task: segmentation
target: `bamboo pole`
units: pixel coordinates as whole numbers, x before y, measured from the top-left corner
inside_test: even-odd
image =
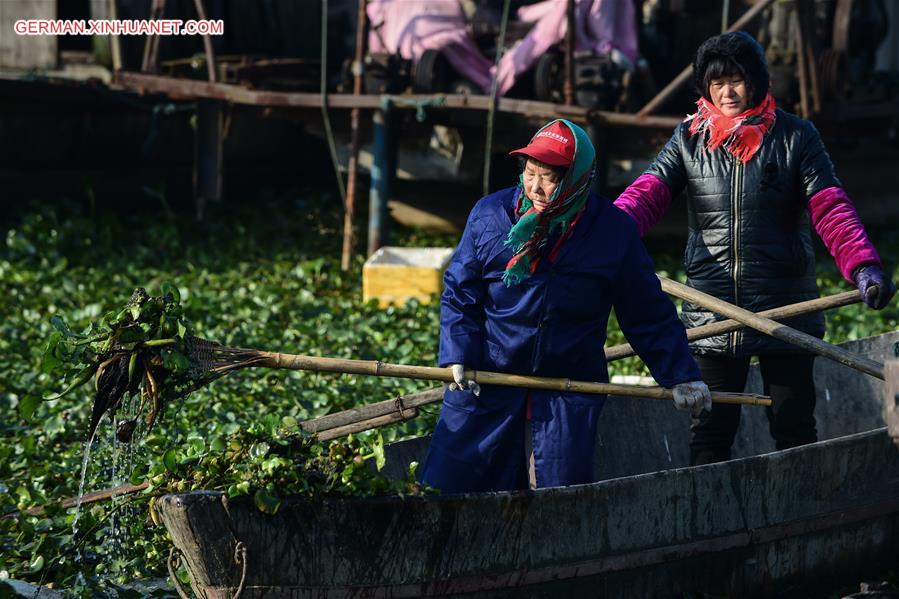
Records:
[[[315,433],[320,441],[326,441],[417,417],[419,406],[442,402],[444,389],[436,387],[427,390],[301,422],[299,426],[306,432]],[[773,309],[751,315],[764,319],[785,318],[857,303],[861,300],[857,292],[849,291]],[[528,384],[511,386],[532,386],[534,382],[567,381],[571,386],[564,390],[590,392],[580,385],[602,385],[598,383],[581,383],[564,379],[546,379],[472,371],[465,376],[483,384],[511,384],[490,380],[493,376],[512,377]],[[84,505],[139,492],[147,488],[150,482],[145,481],[137,485],[127,484],[118,487],[91,492],[80,497],[80,504]],[[733,318],[728,320],[687,330],[687,338],[692,340],[729,332],[751,325]],[[725,394],[713,393],[713,401],[719,403],[747,403],[751,405],[770,405],[770,399],[752,394]],[[705,294],[660,276],[663,290],[673,295],[703,305],[696,298]],[[610,387],[640,390],[636,393],[619,393],[661,399],[670,399],[663,388],[606,384]],[[335,363],[348,362],[357,363],[365,361],[340,360],[260,352],[273,356],[307,359],[310,364],[321,360],[329,363],[327,368],[298,368],[302,370],[343,371],[330,367]],[[628,343],[607,348],[606,355],[608,362],[635,354]],[[65,499],[59,504],[65,509],[79,504],[78,496]],[[43,506],[25,510],[25,515],[41,515],[44,510]],[[366,368],[374,367],[375,375],[385,363],[366,362]],[[0,517],[0,521],[19,517],[23,512],[14,512]],[[434,380],[452,381],[451,371],[449,376]],[[683,288],[689,290],[692,297],[687,298]],[[435,371],[447,371],[450,369],[428,368]],[[864,359],[850,354],[853,360]],[[825,343],[830,349],[841,349],[830,345]],[[286,366],[277,365],[269,367],[282,368]],[[427,367],[403,367],[413,369]],[[734,310],[743,310],[732,305]],[[611,395],[617,393],[602,391]],[[729,305],[721,300],[716,301]]]
[[[394,364],[378,361],[340,359],[258,351],[259,362],[252,364],[256,367],[323,372],[431,380],[450,383],[454,380],[450,367],[445,368]],[[465,378],[480,384],[490,384],[523,388],[652,398],[673,400],[672,390],[661,387],[617,384],[597,382],[576,381],[566,378],[555,378],[519,375],[473,370],[465,370]],[[768,406],[771,399],[761,395],[738,393],[712,393],[712,402]]]
[[[778,320],[853,304],[861,301],[858,291],[847,291],[838,294],[797,303],[760,312],[758,316]],[[744,328],[748,325],[732,319],[692,328],[686,330],[687,340],[692,341],[727,333]],[[607,362],[637,355],[630,344],[620,344],[606,348],[605,353]]]
[[[694,303],[702,307],[741,322],[752,328],[781,340],[883,380],[884,380],[883,364],[860,356],[805,333],[764,317],[662,276],[659,276],[664,292]]]
[[[149,480],[136,485],[132,484],[124,484],[116,487],[90,492],[83,495],[70,497],[62,500],[59,504],[62,508],[66,509],[74,507],[78,505],[86,505],[117,497],[133,494],[144,490],[150,486]],[[13,512],[0,517],[0,521],[18,518],[20,515],[39,516],[45,512],[46,506],[36,506],[20,512]]]
[[[345,434],[359,432],[402,421],[415,417],[418,406],[442,402],[443,390],[440,386],[420,392],[368,405],[358,407],[303,422],[300,425],[305,431],[318,434],[320,440],[329,440]],[[764,311],[757,315],[773,319],[783,319],[819,311],[850,305],[861,301],[857,291],[848,291],[829,296],[797,303]],[[732,319],[686,330],[688,340],[700,339],[741,329],[747,326],[742,323]],[[635,352],[629,344],[622,344],[606,348],[606,360],[612,361],[635,355]],[[354,424],[358,427],[351,429],[348,425]],[[389,419],[383,418],[388,415],[394,415]]]
[[[319,434],[320,439],[323,432],[341,428],[358,422],[370,420],[390,414],[407,414],[417,410],[419,406],[441,402],[443,397],[443,387],[435,387],[423,391],[371,404],[359,406],[332,414],[301,422],[299,426],[306,432]]]
[[[414,408],[403,413],[396,412],[365,420],[361,420],[344,426],[331,429],[322,432],[317,435],[319,441],[327,441],[356,433],[378,428],[416,417],[418,414],[418,410]]]

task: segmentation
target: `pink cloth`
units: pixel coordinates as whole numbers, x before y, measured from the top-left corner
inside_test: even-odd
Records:
[[[672,195],[669,188],[661,179],[651,174],[642,174],[615,199],[614,205],[628,214],[637,224],[640,236],[643,237],[660,219],[672,202]]]
[[[868,237],[851,200],[841,187],[829,187],[818,192],[809,200],[807,208],[814,228],[835,260],[838,269],[845,279],[854,284],[852,277],[853,271],[860,266],[870,264],[882,265],[879,256]]]
[[[368,42],[370,52],[399,53],[402,57],[417,62],[426,49],[440,50],[454,69],[461,75],[484,89],[490,89],[490,70],[493,63],[483,56],[467,31],[465,16],[458,0],[370,0],[366,8],[371,25]]]
[[[637,60],[637,34],[633,1],[619,0],[576,0],[575,13],[575,50],[592,50],[598,54],[606,54],[615,49],[619,50],[632,64]],[[527,35],[503,55],[498,68],[499,95],[505,95],[514,84],[518,76],[528,70],[538,59],[555,45],[563,41],[567,30],[567,0],[545,0],[539,3],[521,7],[518,11],[518,18],[522,21],[536,24]],[[489,93],[489,87],[484,90]]]
[[[368,43],[371,52],[399,53],[403,58],[417,61],[426,49],[439,49],[458,73],[480,87],[486,94],[490,94],[494,65],[490,58],[483,56],[467,31],[465,16],[458,0],[370,0],[366,9],[371,26]],[[620,0],[576,0],[576,21],[575,42],[577,50],[592,50],[601,55],[616,49],[629,61],[635,62],[637,57],[637,35],[633,2]],[[518,17],[523,21],[536,24],[530,32],[503,56],[498,69],[498,93],[501,97],[513,86],[518,76],[531,68],[538,58],[564,39],[567,27],[567,0],[545,0],[536,4],[520,7]]]

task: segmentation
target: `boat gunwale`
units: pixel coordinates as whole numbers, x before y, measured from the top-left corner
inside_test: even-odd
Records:
[[[541,488],[532,490],[497,491],[424,495],[333,496],[310,497],[298,495],[289,495],[282,500],[282,504],[315,504],[357,502],[374,503],[445,502],[458,502],[462,500],[480,500],[527,497],[532,498],[575,492],[619,484],[623,481],[629,482],[666,476],[683,475],[686,471],[699,472],[731,467],[754,461],[766,461],[792,453],[806,451],[830,444],[833,448],[843,444],[850,444],[860,438],[888,433],[886,426],[823,440],[796,447],[737,458],[722,462],[693,466],[685,466],[637,474],[574,485]],[[189,499],[193,497],[199,498],[214,497],[218,500],[226,495],[224,491],[202,490],[195,490],[186,492],[164,494],[159,500],[167,502],[176,501],[181,504],[190,503]],[[228,505],[252,504],[252,496],[246,495],[234,498],[227,498]]]

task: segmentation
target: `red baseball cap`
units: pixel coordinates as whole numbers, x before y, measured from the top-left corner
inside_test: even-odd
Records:
[[[527,146],[510,152],[510,155],[522,155],[533,158],[539,161],[552,166],[570,166],[574,160],[576,144],[573,132],[562,121],[556,121],[542,129],[533,137]]]

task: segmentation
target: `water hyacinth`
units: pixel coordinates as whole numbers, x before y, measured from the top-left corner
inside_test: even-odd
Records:
[[[203,374],[191,366],[188,356],[190,326],[183,314],[178,288],[163,283],[160,296],[150,296],[144,288],[136,288],[124,309],[107,313],[99,322],[90,324],[83,332],[75,333],[58,314],[51,319],[54,328],[44,352],[41,367],[43,372],[55,374],[68,383],[62,392],[43,398],[47,401],[59,399],[94,379],[95,395],[88,434],[91,439],[104,414],[113,415],[125,397],[140,396],[140,402],[136,417],[120,422],[117,433],[120,441],[129,442],[135,430],[137,417],[144,416],[147,431],[151,430],[166,404],[202,384]]]

